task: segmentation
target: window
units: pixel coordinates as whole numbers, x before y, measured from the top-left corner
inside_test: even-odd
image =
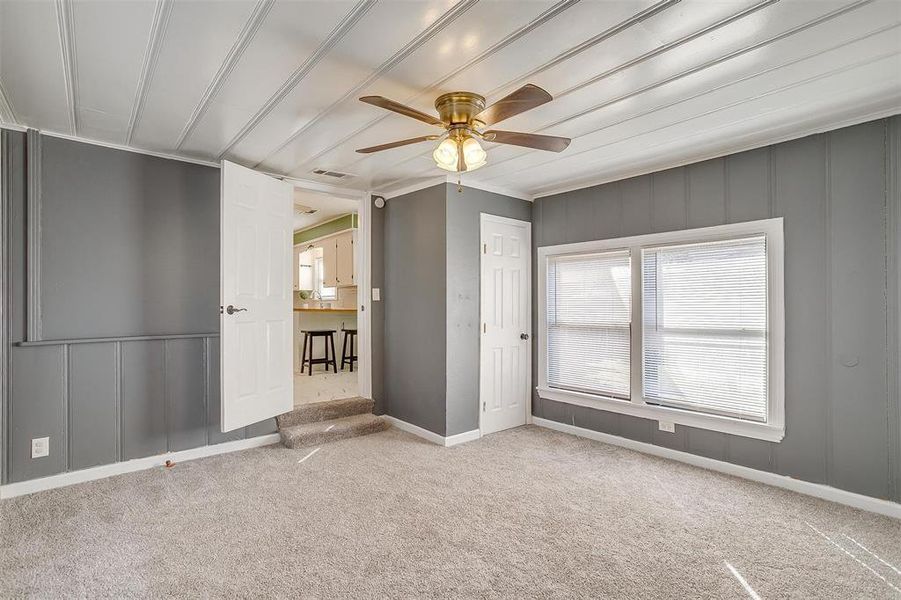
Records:
[[[767,416],[766,295],[766,237],[759,236],[745,239],[647,249],[642,250],[643,340],[643,380],[645,401],[666,405],[760,421],[765,421]]]
[[[539,248],[539,315],[539,395],[544,398],[778,442],[784,434],[782,219],[769,220],[608,240]]]
[[[319,256],[314,259],[315,290],[319,293],[321,300],[329,300],[336,299],[337,295],[337,288],[324,286],[324,272],[323,257]]]
[[[547,319],[548,366],[548,385],[564,389],[604,394],[612,397],[629,399],[630,395],[630,324],[631,302],[629,252],[619,252],[552,257],[548,262]]]

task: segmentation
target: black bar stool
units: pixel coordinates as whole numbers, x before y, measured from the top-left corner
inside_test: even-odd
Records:
[[[344,337],[343,341],[342,354],[341,369],[343,370],[346,363],[349,363],[350,368],[350,372],[353,372],[355,362],[359,359],[355,353],[355,340],[357,333],[357,329],[343,329]]]
[[[301,372],[303,372],[304,366],[308,364],[308,375],[312,377],[312,368],[314,364],[326,364],[326,373],[330,364],[333,368],[335,373],[337,372],[335,343],[333,335],[336,330],[300,330],[304,335],[302,358]],[[317,337],[322,337],[324,341],[324,346],[325,356],[320,358],[313,358],[313,340]],[[331,345],[331,358],[329,358],[329,342]],[[309,356],[307,356],[307,349],[309,346]]]

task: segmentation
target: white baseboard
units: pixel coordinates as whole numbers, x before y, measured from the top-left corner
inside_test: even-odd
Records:
[[[480,438],[482,433],[477,429],[446,437],[445,438],[444,446],[452,446],[476,440]]]
[[[32,480],[8,484],[0,487],[0,499],[4,499],[50,489],[57,488],[132,472],[164,466],[166,461],[180,462],[274,444],[280,441],[279,433],[275,433],[256,437],[217,444],[141,458],[69,472]]]
[[[474,430],[446,437],[388,415],[381,415],[394,426],[401,430],[405,431],[438,445],[448,447],[475,440],[480,438],[481,434],[479,430]]]
[[[533,417],[533,423],[539,426],[668,459],[766,484],[890,517],[901,519],[901,504],[855,493],[828,486],[755,469],[685,452],[583,428],[538,417]]]

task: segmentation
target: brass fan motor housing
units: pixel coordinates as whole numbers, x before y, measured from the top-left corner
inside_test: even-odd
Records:
[[[435,102],[435,107],[442,121],[448,125],[463,125],[480,126],[479,122],[472,119],[485,108],[485,97],[469,92],[451,92],[438,97]]]

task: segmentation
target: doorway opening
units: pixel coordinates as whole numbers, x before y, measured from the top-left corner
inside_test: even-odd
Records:
[[[293,214],[294,244],[293,260],[294,288],[293,300],[294,406],[361,396],[360,342],[359,323],[360,268],[364,251],[360,233],[360,196],[348,197],[332,193],[307,189],[295,184]]]

